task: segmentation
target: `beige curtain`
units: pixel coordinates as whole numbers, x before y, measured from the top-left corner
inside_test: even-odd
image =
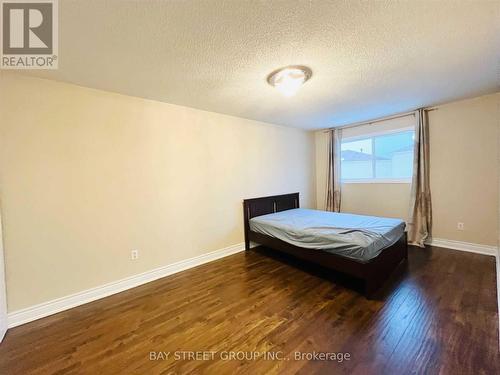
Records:
[[[429,168],[430,159],[429,136],[429,128],[427,111],[421,109],[416,112],[415,142],[413,168],[413,174],[410,201],[410,206],[408,224],[408,242],[413,245],[424,247],[424,243],[431,236],[432,218],[432,213]]]
[[[329,132],[328,155],[328,169],[327,178],[326,201],[326,210],[328,211],[339,212],[341,205],[341,185],[340,181],[341,163],[341,157],[340,153],[341,149],[341,143],[342,129],[333,129]]]

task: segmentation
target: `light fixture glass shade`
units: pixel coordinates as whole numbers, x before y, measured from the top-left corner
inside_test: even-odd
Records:
[[[302,66],[290,66],[278,70],[272,73],[268,77],[268,83],[273,86],[281,93],[285,96],[288,97],[295,95],[300,88],[311,76],[312,72],[309,68]]]

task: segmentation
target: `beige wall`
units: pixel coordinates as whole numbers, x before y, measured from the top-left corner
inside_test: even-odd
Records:
[[[0,175],[9,312],[239,243],[243,242],[242,198],[300,191],[302,206],[314,207],[314,134],[306,132],[193,109],[83,88],[72,85],[1,73],[0,78]],[[140,249],[140,260],[130,261],[131,249]]]
[[[431,150],[431,186],[434,218],[433,237],[495,246],[497,245],[498,211],[498,136],[500,116],[499,108],[500,93],[452,103],[440,106],[437,110],[429,112]],[[342,211],[347,212],[382,216],[406,218],[408,212],[410,184],[343,184]],[[316,192],[318,208],[324,208],[327,134],[316,131],[316,159],[317,177]],[[465,223],[465,231],[456,230],[458,221]]]
[[[342,205],[343,211],[359,214],[400,218],[405,220],[407,216],[409,207],[409,199],[411,184],[396,183],[382,184],[355,184],[346,184],[343,186]]]
[[[481,97],[440,106],[438,110],[429,113],[431,148],[431,180],[434,220],[434,237],[497,246],[498,214],[498,136],[500,116],[499,110],[500,94]],[[465,231],[457,231],[457,222],[465,222]]]

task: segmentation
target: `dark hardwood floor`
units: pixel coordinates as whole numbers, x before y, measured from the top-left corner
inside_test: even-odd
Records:
[[[495,260],[491,257],[437,248],[420,249],[410,248],[409,267],[401,267],[376,300],[369,300],[344,285],[357,286],[347,279],[318,268],[306,265],[264,249],[234,255],[83,306],[9,330],[0,348],[0,374],[139,374],[176,373],[223,374],[244,373],[248,374],[341,373],[368,374],[499,374],[499,368]],[[342,361],[296,359],[295,352],[311,355],[315,352],[348,352],[351,359]],[[213,360],[178,359],[181,351],[215,351]],[[150,360],[151,352],[171,352],[168,360]],[[230,352],[237,356],[258,352],[258,359],[228,359]],[[278,361],[263,357],[265,352],[278,356]]]

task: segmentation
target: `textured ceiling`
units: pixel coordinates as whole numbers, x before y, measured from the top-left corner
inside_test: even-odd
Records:
[[[313,129],[363,120],[462,98],[498,91],[500,86],[500,1],[421,1],[401,2],[379,1],[266,1],[220,0],[176,1],[60,0],[60,27],[59,71],[34,71],[29,74],[95,88],[273,123]],[[302,64],[313,68],[313,77],[294,98],[285,98],[266,84],[266,75],[276,68],[292,64]]]

